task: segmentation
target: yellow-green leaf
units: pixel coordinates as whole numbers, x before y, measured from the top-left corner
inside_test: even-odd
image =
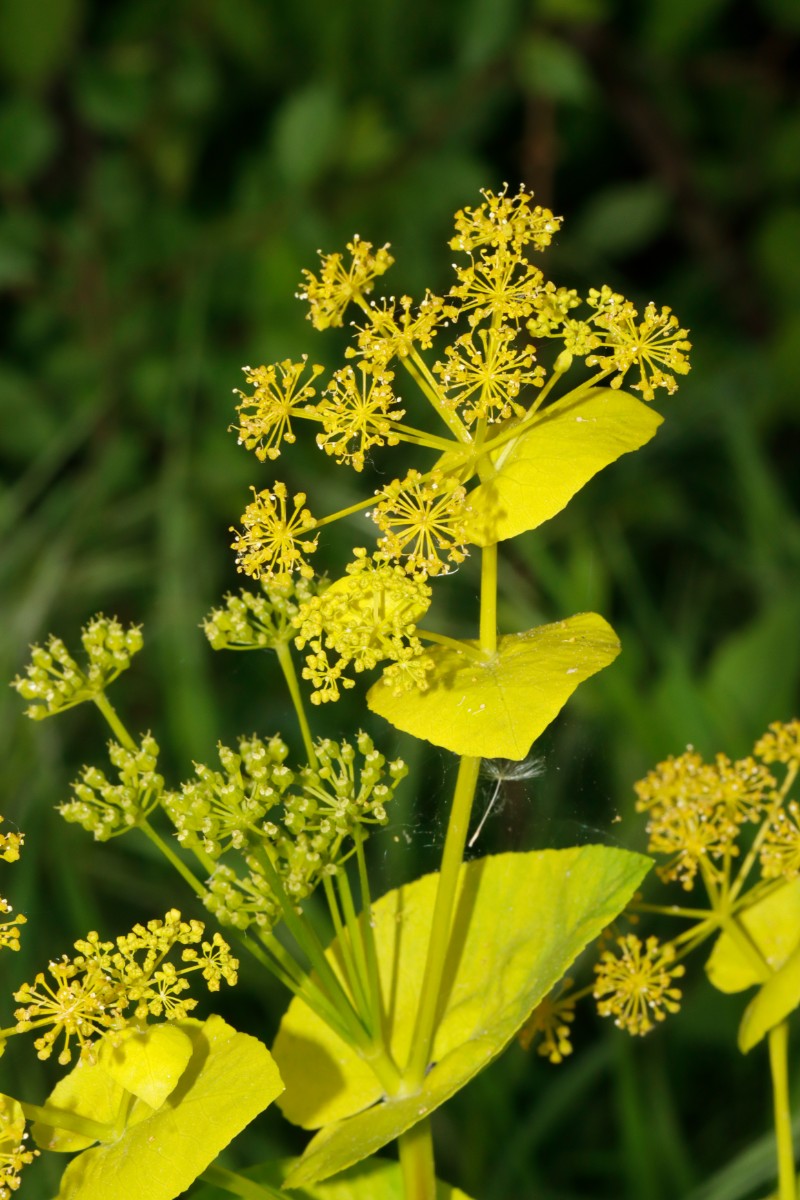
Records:
[[[626,453],[639,448],[651,439],[664,418],[627,392],[610,388],[595,388],[577,398],[566,397],[544,409],[517,439],[509,441],[492,460],[497,475],[477,487],[468,497],[472,515],[467,528],[468,539],[481,547],[502,541],[539,526],[563,509],[569,501],[596,473]]]
[[[47,1107],[65,1111],[112,1127],[124,1098],[124,1088],[96,1063],[81,1059],[71,1071],[56,1084],[47,1099]],[[97,1139],[39,1122],[35,1122],[30,1129],[37,1146],[51,1151],[73,1153],[93,1145]],[[144,1104],[134,1106],[138,1112],[144,1109]]]
[[[741,912],[739,919],[753,943],[763,956],[769,970],[778,972],[800,943],[800,877],[779,886],[764,898]],[[711,983],[721,992],[734,993],[765,982],[766,970],[759,973],[757,966],[741,947],[738,942],[723,932],[719,937],[706,964],[706,972]]]
[[[624,851],[595,845],[565,850],[497,855],[465,864],[461,870],[451,953],[443,982],[444,1007],[435,1036],[431,1067],[417,1092],[388,1100],[368,1065],[296,998],[283,1018],[273,1052],[287,1086],[281,1106],[288,1119],[307,1128],[326,1126],[313,1140],[287,1181],[289,1188],[319,1181],[371,1155],[445,1101],[498,1054],[579,953],[625,905],[649,867],[650,859]],[[388,893],[372,907],[389,1048],[397,1064],[407,1063],[425,964],[438,875],[430,875]],[[326,952],[341,974],[335,945]]]
[[[190,1060],[194,1049],[192,1038],[174,1022],[142,1028],[130,1027],[124,1031],[118,1041],[106,1037],[102,1042],[98,1056],[98,1066],[126,1090],[144,1101],[153,1109],[158,1108],[174,1089]]]
[[[475,642],[464,643],[463,649],[436,645],[425,649],[434,663],[425,692],[417,689],[397,694],[381,679],[368,691],[368,706],[397,728],[461,755],[519,760],[526,756],[532,743],[551,722],[580,683],[613,661],[621,648],[615,633],[603,618],[592,612],[501,638],[495,653],[482,653]]]
[[[189,1019],[174,1023],[192,1040],[192,1056],[175,1089],[155,1112],[138,1099],[133,1102],[131,1118],[118,1138],[84,1151],[70,1162],[63,1175],[57,1200],[142,1200],[172,1200],[186,1189],[232,1139],[279,1094],[283,1087],[278,1071],[266,1047],[254,1037],[236,1032],[217,1015],[202,1023]]]
[[[746,1010],[739,1028],[738,1042],[741,1053],[746,1053],[762,1040],[771,1029],[780,1023],[800,1005],[800,944],[783,966],[760,989]]]

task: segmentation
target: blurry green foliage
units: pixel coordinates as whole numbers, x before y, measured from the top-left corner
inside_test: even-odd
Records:
[[[250,486],[274,479],[226,433],[242,364],[308,353],[333,363],[341,343],[313,333],[292,293],[318,247],[335,250],[354,232],[395,247],[390,292],[449,286],[439,268],[453,210],[476,202],[478,187],[523,181],[567,219],[544,267],[562,283],[583,285],[601,278],[630,297],[670,304],[694,335],[693,375],[660,407],[667,419],[653,444],[599,476],[570,508],[516,547],[505,568],[501,616],[515,629],[592,608],[606,615],[623,638],[621,659],[579,694],[537,748],[548,764],[541,782],[508,785],[502,812],[483,832],[479,850],[613,838],[630,843],[631,783],[655,761],[693,741],[702,752],[743,753],[769,721],[797,714],[800,671],[800,471],[800,259],[800,8],[795,0],[443,0],[439,1],[217,0],[3,0],[0,6],[0,453],[1,676],[11,678],[33,642],[52,629],[70,640],[97,609],[145,623],[146,651],[114,695],[132,728],[156,731],[174,783],[221,738],[282,727],[284,703],[266,664],[212,655],[196,625],[222,592],[238,586],[227,543]],[[438,1117],[443,1176],[485,1198],[675,1200],[728,1162],[732,1146],[757,1146],[763,1062],[723,1056],[738,1010],[705,1007],[701,982],[683,1019],[636,1047],[622,1047],[609,1029],[581,1035],[575,1060],[556,1071],[513,1050]],[[12,899],[31,919],[11,987],[94,924],[107,936],[174,903],[176,890],[140,849],[96,848],[51,813],[82,762],[100,760],[100,726],[87,711],[32,730],[11,693],[0,697],[4,811],[30,833]],[[440,837],[446,756],[403,746],[414,762],[402,826],[373,847],[397,883],[430,864]],[[346,505],[352,480],[298,453],[281,460],[279,477],[314,494],[314,512]],[[269,1007],[244,982],[236,1019],[244,1027],[273,1029],[280,1001]],[[280,1125],[251,1132],[253,1155],[296,1145]],[[768,1186],[744,1170],[713,1195],[749,1197]],[[345,705],[320,720],[346,726],[354,711]],[[455,614],[469,636],[472,613]],[[640,1095],[654,1098],[643,1122]]]

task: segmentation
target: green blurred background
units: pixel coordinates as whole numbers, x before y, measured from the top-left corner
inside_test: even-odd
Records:
[[[479,201],[478,188],[524,183],[565,218],[565,229],[542,265],[553,279],[584,289],[606,282],[636,300],[670,304],[693,333],[693,371],[676,395],[658,403],[667,419],[654,444],[608,469],[542,530],[516,541],[503,562],[501,621],[507,632],[593,608],[615,623],[625,650],[615,666],[582,688],[540,743],[544,777],[504,788],[502,812],[485,827],[479,850],[603,840],[642,846],[630,785],[659,758],[693,743],[704,752],[745,753],[770,720],[797,715],[800,672],[800,470],[800,7],[795,0],[401,0],[113,0],[0,0],[0,405],[2,678],[11,678],[25,662],[28,644],[53,630],[74,643],[84,620],[99,609],[145,625],[146,649],[112,695],[133,730],[153,728],[172,784],[238,733],[289,728],[271,661],[211,653],[197,625],[223,592],[238,585],[227,536],[253,483],[266,487],[276,476],[312,492],[314,511],[329,511],[359,497],[364,482],[300,447],[265,469],[227,434],[241,365],[308,353],[334,365],[342,340],[313,332],[293,295],[303,268],[353,234],[392,244],[397,260],[386,286],[398,293],[447,288],[452,211]],[[558,1070],[515,1048],[436,1117],[441,1174],[482,1200],[736,1200],[770,1191],[769,1096],[764,1048],[743,1060],[733,1047],[742,1001],[712,995],[699,970],[687,980],[684,1015],[635,1046],[587,1013],[578,1023],[576,1056]],[[101,762],[105,730],[85,708],[34,727],[11,691],[0,695],[2,810],[29,835],[23,861],[4,876],[2,892],[30,917],[20,955],[2,957],[6,994],[91,926],[108,936],[170,907],[181,890],[143,847],[125,840],[100,848],[52,812],[83,761]],[[393,829],[373,842],[375,865],[389,881],[410,878],[437,861],[451,771],[448,755],[410,745],[384,728],[376,732],[414,765]],[[285,999],[247,968],[238,993],[219,1002],[223,1014],[269,1039]],[[303,1145],[276,1114],[246,1133],[229,1160],[241,1164]],[[12,1043],[4,1088],[40,1100],[51,1072]],[[469,633],[477,577],[468,563],[452,619]],[[22,1192],[49,1197],[54,1176],[39,1162]],[[326,732],[360,719],[352,703],[322,715]]]

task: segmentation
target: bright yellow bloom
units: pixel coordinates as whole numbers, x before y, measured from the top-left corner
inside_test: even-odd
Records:
[[[599,290],[592,289],[586,302],[596,310],[591,322],[598,332],[598,345],[586,359],[587,365],[611,366],[618,372],[610,381],[611,387],[620,387],[628,369],[638,369],[639,381],[632,385],[647,400],[653,400],[656,388],[663,387],[672,395],[678,386],[673,373],[686,374],[690,370],[686,353],[692,348],[685,329],[679,327],[677,318],[666,305],[659,311],[653,303],[647,304],[641,321],[635,306],[606,287]]]
[[[253,488],[254,499],[247,507],[242,516],[243,531],[230,529],[237,536],[232,546],[237,556],[237,569],[256,579],[266,576],[282,576],[297,571],[306,578],[313,577],[313,570],[303,557],[316,549],[318,538],[307,536],[317,523],[305,506],[306,493],[298,493],[293,498],[293,510],[290,516],[287,510],[287,489],[285,484],[276,481],[271,491],[266,490],[256,493]]]
[[[456,315],[457,311],[454,306],[448,305],[442,297],[428,292],[414,312],[412,298],[404,295],[397,301],[393,298],[369,303],[371,323],[364,327],[358,327],[357,346],[348,348],[345,352],[347,358],[360,356],[365,368],[381,374],[393,358],[406,358],[416,350],[430,348],[439,326],[448,324]]]
[[[613,1016],[616,1025],[634,1035],[644,1035],[669,1014],[677,1012],[680,1006],[681,992],[672,982],[683,975],[685,970],[682,965],[672,965],[675,955],[674,949],[670,943],[661,945],[656,937],[649,937],[644,945],[638,937],[632,934],[618,939],[619,955],[609,951],[604,952],[595,968],[597,977],[593,991],[600,1016]]]
[[[292,416],[308,416],[316,412],[312,399],[317,394],[312,382],[323,372],[323,367],[312,364],[310,368],[310,378],[301,384],[300,380],[307,366],[307,355],[298,363],[288,359],[276,364],[254,368],[243,367],[247,384],[255,389],[251,396],[235,388],[234,393],[242,398],[236,409],[240,416],[240,425],[231,427],[239,433],[239,443],[255,452],[260,461],[279,458],[281,442],[294,443],[296,438],[291,426]]]
[[[299,649],[310,648],[303,674],[314,686],[312,701],[316,704],[339,699],[339,687],[352,687],[354,682],[343,673],[351,667],[356,673],[372,669],[381,662],[403,663],[423,657],[421,644],[415,633],[416,623],[430,604],[431,590],[421,578],[408,575],[401,567],[387,564],[385,554],[378,552],[370,559],[360,547],[345,576],[336,581],[321,595],[313,598],[301,608],[297,621],[299,631],[296,642]],[[412,676],[405,672],[394,677],[398,686],[407,680],[410,687]]]
[[[512,345],[517,332],[508,326],[496,329],[481,329],[477,331],[478,346],[473,333],[461,335],[446,351],[447,360],[435,364],[433,370],[440,378],[446,397],[466,423],[471,424],[478,420],[493,422],[524,415],[527,407],[516,400],[524,386],[542,387],[546,373],[543,367],[536,365],[536,349],[530,344],[517,349]]]
[[[413,468],[402,481],[396,480],[380,493],[380,499],[371,515],[383,534],[378,548],[393,560],[404,559],[406,568],[411,573],[422,572],[427,575],[435,575],[449,570],[448,563],[460,564],[466,556],[464,525],[466,490],[453,479],[434,471],[427,478]]]
[[[309,307],[308,315],[314,327],[321,330],[333,326],[341,326],[345,309],[352,301],[361,300],[371,291],[374,279],[384,273],[394,262],[387,244],[373,252],[372,244],[361,240],[357,234],[347,246],[351,258],[350,263],[346,266],[340,253],[324,255],[320,253],[321,269],[318,276],[307,270],[302,271],[305,279],[297,298],[308,301]]]
[[[359,378],[351,365],[336,371],[318,410],[324,431],[317,434],[317,444],[340,463],[346,463],[359,472],[363,469],[367,451],[374,446],[396,445],[399,440],[393,425],[404,416],[404,410],[399,407],[391,386],[393,373],[370,374],[362,363]]]
[[[532,204],[533,196],[521,186],[517,194],[509,196],[506,187],[498,195],[489,190],[481,190],[485,201],[475,209],[468,207],[458,211],[455,216],[456,235],[449,243],[452,249],[468,253],[485,248],[502,248],[519,257],[522,248],[529,245],[540,251],[549,246],[555,233],[560,229],[561,220],[548,209]]]

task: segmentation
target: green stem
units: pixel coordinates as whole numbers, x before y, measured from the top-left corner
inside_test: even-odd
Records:
[[[40,1106],[19,1101],[27,1122],[39,1122],[55,1129],[62,1129],[81,1135],[94,1141],[105,1142],[109,1141],[113,1135],[114,1127],[106,1123],[95,1121],[72,1111],[64,1110],[48,1105]]]
[[[205,895],[206,890],[204,886],[191,870],[172,849],[169,845],[153,828],[145,818],[139,822],[139,827],[148,839],[155,845],[187,883],[197,896],[201,898]]]
[[[355,834],[357,860],[362,904],[361,919],[362,935],[366,956],[370,998],[376,1036],[383,1034],[383,1009],[380,977],[372,918],[371,897],[364,846],[365,838],[359,828]]]
[[[326,875],[323,880],[324,890],[334,928],[334,933],[342,958],[342,962],[355,1006],[362,1016],[370,1009],[366,988],[365,973],[359,970],[354,947],[342,917],[332,879]]]
[[[398,1141],[399,1155],[403,1179],[405,1200],[435,1200],[436,1192],[436,1183],[432,1141],[429,1117],[425,1118],[401,1135]]]
[[[771,1029],[768,1036],[770,1064],[773,1086],[774,1118],[777,1148],[778,1174],[778,1189],[777,1200],[797,1200],[797,1192],[788,1081],[788,1023],[785,1021]]]
[[[230,1194],[241,1197],[245,1200],[289,1200],[286,1193],[269,1185],[251,1180],[235,1172],[231,1171],[212,1163],[199,1177],[203,1181]]]
[[[495,653],[497,646],[497,596],[498,558],[497,543],[482,548],[481,561],[480,643],[481,650]]]
[[[138,748],[136,743],[129,733],[104,693],[100,692],[93,697],[94,702],[104,717],[118,741],[125,749],[135,752]]]
[[[278,660],[286,682],[298,721],[309,765],[315,770],[318,764],[310,728],[307,718],[290,648],[285,642],[279,642],[275,647]]]
[[[418,636],[427,641],[442,645],[477,659],[481,659],[483,656],[480,651],[472,644],[450,637],[446,635],[425,630],[418,626],[415,631]]]
[[[337,884],[341,901],[341,908],[347,928],[347,938],[353,957],[355,970],[358,983],[360,1002],[359,1011],[372,1036],[377,1038],[381,1035],[380,1025],[376,1025],[374,1019],[374,1007],[371,1003],[369,977],[365,948],[363,943],[362,930],[357,916],[346,868],[342,865],[337,876]]]
[[[407,1087],[413,1089],[421,1084],[428,1066],[436,1027],[442,981],[450,937],[459,874],[462,862],[480,764],[480,758],[461,757],[448,826],[434,907],[428,951],[410,1057],[404,1079]]]

